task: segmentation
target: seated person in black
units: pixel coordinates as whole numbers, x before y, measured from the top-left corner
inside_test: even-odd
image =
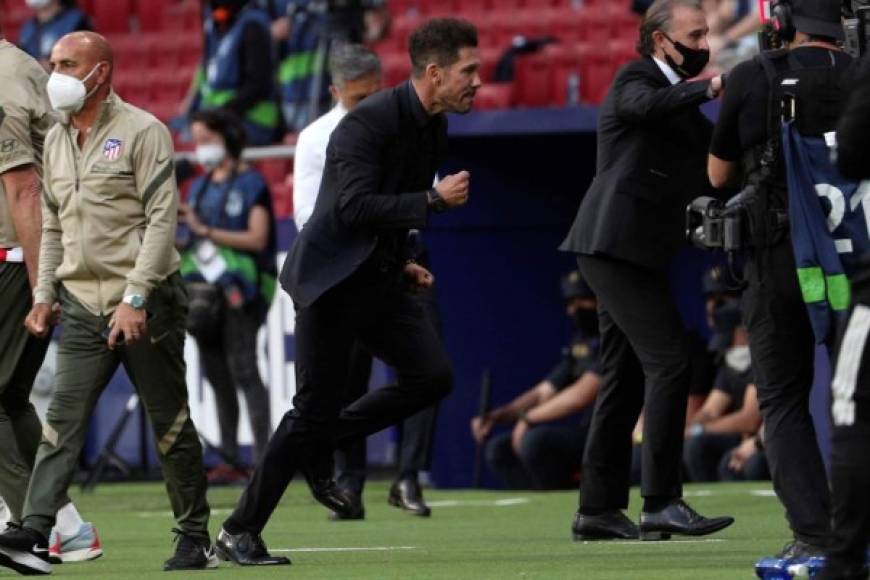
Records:
[[[473,418],[471,424],[472,435],[482,445],[496,424],[512,424],[512,430],[495,436],[486,443],[486,461],[491,470],[511,489],[556,489],[577,488],[575,477],[579,469],[591,414],[583,411],[590,410],[599,390],[598,352],[597,299],[576,270],[563,278],[562,287],[568,314],[575,322],[576,331],[560,362],[545,379],[510,402],[481,417]]]

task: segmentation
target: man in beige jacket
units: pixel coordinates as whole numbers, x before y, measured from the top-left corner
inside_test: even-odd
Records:
[[[113,52],[103,37],[89,32],[75,32],[60,39],[51,53],[52,74],[46,87],[52,107],[61,112],[62,120],[47,133],[44,152],[44,187],[42,203],[42,238],[34,305],[26,320],[28,331],[42,337],[50,331],[53,307],[59,303],[64,330],[59,343],[55,395],[49,408],[24,509],[23,526],[0,535],[0,564],[24,573],[49,573],[47,538],[61,500],[73,476],[91,414],[99,396],[121,362],[125,366],[153,425],[170,501],[180,530],[175,555],[165,563],[164,570],[213,568],[217,563],[206,530],[209,516],[201,446],[189,414],[183,354],[186,295],[178,272],[179,258],[174,247],[178,198],[174,175],[172,142],[167,129],[151,115],[127,104],[112,92]]]

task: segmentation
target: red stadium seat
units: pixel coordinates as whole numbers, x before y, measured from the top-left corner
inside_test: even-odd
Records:
[[[479,51],[481,62],[480,76],[484,83],[490,82],[494,80],[494,73],[499,60],[503,52],[503,50],[497,48],[483,47]]]
[[[455,11],[456,7],[453,0],[421,0],[417,3],[420,5],[421,11],[430,17],[437,16],[453,15]],[[460,6],[463,0],[459,0]]]
[[[554,65],[552,89],[553,105],[564,106],[570,104],[570,100],[576,97],[570,92],[579,89],[578,101],[582,99],[583,70],[582,64],[588,51],[586,44],[562,44],[546,46],[544,53]],[[574,88],[571,83],[576,83]]]
[[[410,61],[408,55],[404,53],[390,53],[381,56],[383,68],[384,84],[389,87],[395,86],[409,77],[411,68]]]
[[[170,0],[137,0],[137,13],[139,24],[141,30],[147,32],[157,31],[163,29],[163,14],[172,1]]]
[[[530,107],[544,107],[552,104],[552,78],[553,68],[551,62],[544,53],[519,57],[515,59],[516,98],[516,105]]]
[[[292,160],[284,158],[278,158],[274,159],[264,159],[256,162],[257,169],[261,172],[264,178],[268,183],[283,182],[288,175],[292,173]]]
[[[132,0],[93,0],[93,17],[96,30],[101,33],[126,32],[130,31],[130,16],[133,11]]]
[[[581,65],[581,94],[585,102],[593,104],[600,104],[604,99],[607,93],[615,71],[615,67],[608,49],[595,44],[590,44],[590,51],[585,57]]]
[[[510,108],[513,100],[514,86],[512,83],[492,83],[483,85],[478,91],[475,101],[475,108],[479,110],[501,110]]]
[[[180,31],[186,34],[201,34],[202,26],[202,15],[199,0],[182,0],[180,3],[167,5],[162,15],[163,21],[162,29],[167,30]]]
[[[276,218],[280,219],[291,218],[293,214],[293,188],[292,175],[288,179],[270,183],[270,190],[273,202],[273,208]]]

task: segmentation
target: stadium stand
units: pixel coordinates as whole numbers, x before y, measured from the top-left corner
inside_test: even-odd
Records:
[[[630,0],[390,0],[388,4],[392,19],[389,35],[374,46],[383,62],[386,83],[393,86],[409,76],[410,64],[407,54],[407,40],[414,28],[427,18],[446,15],[464,17],[479,27],[483,85],[476,103],[477,110],[556,107],[600,104],[617,68],[633,57],[638,21],[629,9]],[[165,122],[176,114],[202,58],[201,0],[79,0],[78,5],[93,18],[96,30],[107,36],[116,52],[115,90],[127,101],[149,111]],[[292,213],[292,178],[285,178],[292,169],[292,162],[285,158],[257,162],[271,185],[279,217]],[[516,57],[513,82],[493,83],[496,65],[517,36],[529,37],[552,36],[557,40],[537,53]],[[32,14],[23,0],[0,0],[2,24],[7,37],[16,41],[21,25]],[[284,144],[292,144],[296,138],[289,135]]]

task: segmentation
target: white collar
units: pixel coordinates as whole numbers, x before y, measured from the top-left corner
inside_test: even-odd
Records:
[[[682,78],[665,62],[654,56],[653,55],[653,59],[667,79],[671,84],[671,85],[675,85],[682,81]]]

